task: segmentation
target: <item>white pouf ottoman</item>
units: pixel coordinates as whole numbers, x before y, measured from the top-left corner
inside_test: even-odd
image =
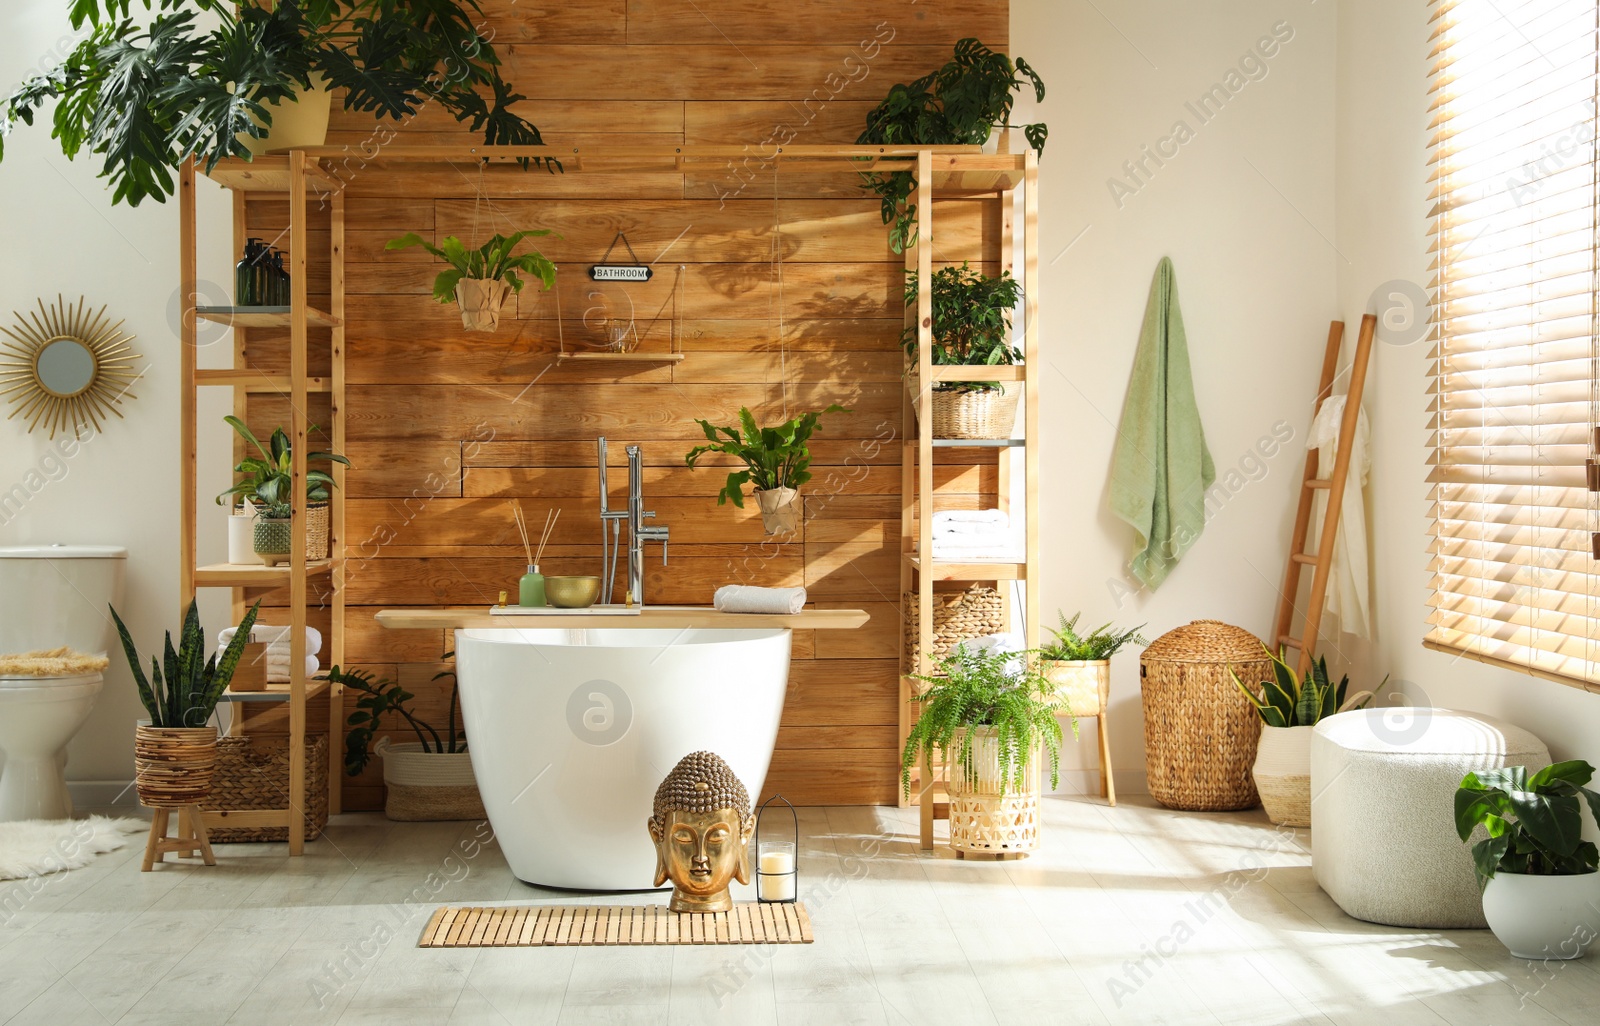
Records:
[[[1323,890],[1351,917],[1385,925],[1430,928],[1480,928],[1486,925],[1468,846],[1459,839],[1454,826],[1454,794],[1463,776],[1471,770],[1520,764],[1539,769],[1551,761],[1545,744],[1526,730],[1484,716],[1443,709],[1389,707],[1354,711],[1327,718],[1316,726],[1311,743],[1311,832],[1314,877]]]

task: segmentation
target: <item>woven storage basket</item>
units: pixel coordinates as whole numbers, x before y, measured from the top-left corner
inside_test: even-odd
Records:
[[[468,753],[425,753],[419,743],[393,743],[387,738],[380,738],[373,750],[383,758],[383,772],[386,789],[385,815],[393,821],[415,821],[483,820],[487,818]]]
[[[202,809],[235,811],[281,809],[288,806],[289,748],[288,738],[227,736],[218,740],[216,767],[210,796],[202,805]],[[319,836],[328,821],[328,740],[325,733],[306,738],[306,782],[305,839],[312,840]],[[212,842],[246,842],[287,841],[288,827],[222,827],[209,830]]]
[[[956,734],[951,752],[946,753],[946,778],[949,782],[949,834],[951,847],[959,852],[997,854],[1024,854],[1036,850],[1039,842],[1041,753],[1036,751],[1024,773],[1024,785],[1020,791],[1012,788],[1014,781],[1002,780],[998,744],[993,728],[976,728],[972,744],[972,773],[971,778],[955,761],[961,741],[961,731]]]
[[[963,591],[935,592],[933,596],[933,644],[930,658],[936,660],[946,655],[958,642],[1001,632],[1005,629],[1003,600],[997,589],[984,585],[974,584]],[[908,667],[916,668],[920,637],[920,608],[916,593],[907,593],[904,597],[906,631],[904,643]]]
[[[1252,808],[1260,802],[1251,774],[1261,728],[1260,715],[1230,679],[1230,665],[1246,681],[1271,679],[1271,661],[1259,640],[1247,631],[1213,620],[1198,620],[1160,636],[1140,657],[1148,786],[1152,798],[1168,807],[1199,812]]]
[[[933,390],[932,395],[932,429],[936,438],[991,439],[1010,437],[1015,426],[1020,390],[1014,387],[1006,390]]]
[[[174,808],[201,802],[213,787],[217,736],[216,728],[210,726],[195,728],[170,728],[139,725],[136,729],[135,752],[136,787],[140,803],[151,808]]]
[[[330,503],[315,503],[307,506],[307,560],[327,559],[330,555]]]

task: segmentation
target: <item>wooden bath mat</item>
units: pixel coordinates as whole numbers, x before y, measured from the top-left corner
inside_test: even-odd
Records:
[[[810,918],[803,904],[767,904],[738,902],[730,913],[674,914],[665,906],[567,906],[441,907],[435,911],[422,933],[417,946],[439,948],[591,945],[655,945],[813,943]]]

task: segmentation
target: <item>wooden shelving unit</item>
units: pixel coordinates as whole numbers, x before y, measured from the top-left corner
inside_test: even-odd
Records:
[[[1034,153],[977,157],[921,151],[915,165],[918,244],[906,248],[906,270],[916,270],[922,283],[917,308],[906,313],[918,329],[917,361],[906,364],[909,399],[903,416],[901,592],[916,595],[920,636],[914,665],[903,653],[900,704],[900,738],[902,745],[917,716],[911,673],[927,674],[932,671],[934,585],[938,582],[996,582],[1003,594],[1022,581],[1023,607],[1019,615],[1028,648],[1036,648],[1040,642],[1038,390],[1039,348],[1038,184],[1037,159]],[[931,361],[933,330],[931,280],[934,267],[937,199],[957,197],[982,198],[999,204],[1001,223],[999,252],[988,257],[1020,278],[1025,302],[1016,328],[1022,336],[1023,364],[1003,367],[934,366]],[[1017,516],[1010,501],[1014,449],[1022,449],[1024,561],[933,561],[934,455],[935,448],[985,448],[994,448],[997,470],[997,506]],[[933,438],[931,431],[932,386],[954,381],[997,381],[1023,390],[1020,437],[981,440]],[[913,770],[911,802],[920,806],[921,847],[933,848],[935,819],[947,815],[948,805],[935,800],[947,790],[940,769],[925,763]],[[1021,264],[1018,268],[1016,210],[1019,189],[1022,212]]]
[[[344,466],[334,463],[330,517],[331,559],[307,559],[306,458],[310,448],[308,396],[330,394],[332,451],[344,449],[344,198],[328,175],[301,150],[281,156],[257,157],[253,162],[222,161],[205,177],[233,191],[233,252],[242,250],[245,240],[245,192],[278,194],[287,199],[291,216],[287,241],[292,302],[286,307],[196,307],[197,258],[196,167],[186,162],[180,176],[180,280],[184,297],[182,353],[180,605],[185,608],[200,587],[232,589],[234,622],[244,615],[244,588],[288,588],[291,637],[291,682],[262,691],[226,693],[229,702],[276,702],[288,705],[289,760],[288,809],[207,812],[207,825],[287,827],[289,854],[303,855],[307,773],[305,754],[308,699],[328,692],[330,738],[338,739],[343,725],[342,688],[306,678],[304,669],[310,580],[330,576],[339,581],[344,557]],[[197,564],[198,497],[198,393],[204,385],[233,388],[233,414],[248,422],[248,396],[273,393],[289,399],[290,419],[287,429],[293,446],[292,549],[288,566]],[[309,307],[308,195],[326,193],[331,235],[330,312]],[[246,334],[251,329],[288,330],[289,373],[269,373],[247,365]],[[197,368],[197,321],[223,323],[233,328],[233,367],[221,369]],[[343,589],[330,588],[331,629],[325,643],[326,663],[343,663]],[[312,377],[307,373],[310,329],[323,327],[330,332],[331,377]],[[340,812],[340,743],[329,743],[329,813]]]

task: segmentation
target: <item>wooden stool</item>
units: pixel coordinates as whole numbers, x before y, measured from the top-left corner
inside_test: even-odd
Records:
[[[141,871],[149,872],[157,862],[164,863],[166,852],[176,852],[180,858],[201,855],[206,866],[215,866],[216,862],[210,843],[202,812],[198,804],[186,804],[173,807],[157,807],[153,809],[154,814]],[[167,837],[172,811],[177,811],[179,817],[177,838]]]

